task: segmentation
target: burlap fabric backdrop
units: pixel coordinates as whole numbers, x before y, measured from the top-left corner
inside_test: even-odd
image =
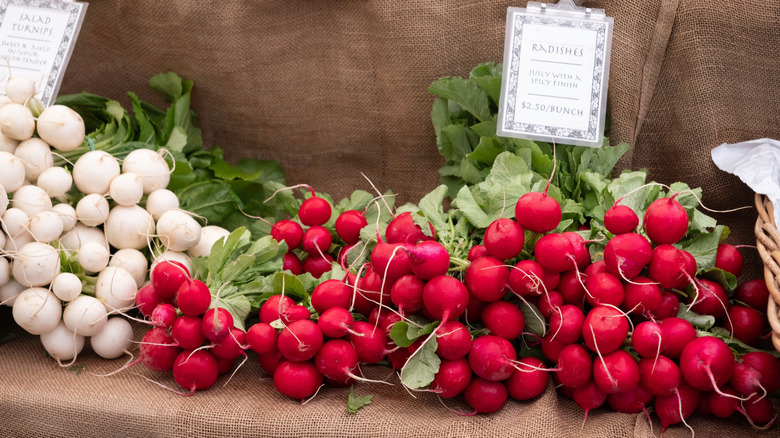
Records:
[[[392,189],[405,201],[413,201],[437,185],[440,163],[429,118],[432,97],[425,91],[438,76],[463,75],[481,61],[501,61],[506,6],[526,3],[497,0],[460,2],[421,0],[365,1],[272,1],[102,0],[92,2],[61,92],[89,91],[127,101],[123,94],[130,90],[152,99],[145,82],[154,74],[171,70],[195,81],[194,102],[207,143],[225,147],[230,158],[257,157],[281,161],[291,183],[307,182],[338,197],[368,186],[359,173],[364,171],[381,190]],[[91,376],[117,368],[121,361],[99,361],[89,352],[80,358],[84,373],[67,372],[46,358],[37,338],[20,333],[0,346],[0,434],[15,436],[68,435],[92,436],[253,435],[294,436],[652,436],[644,416],[593,411],[581,431],[582,411],[550,390],[534,403],[511,402],[495,415],[466,418],[452,414],[426,393],[413,398],[398,386],[358,385],[357,394],[375,393],[374,403],[353,416],[346,413],[344,389],[326,389],[304,407],[274,392],[271,380],[264,378],[253,356],[225,388],[223,377],[215,388],[187,399],[164,390],[134,373],[173,387],[172,378],[140,369],[105,378]],[[586,2],[588,6],[603,7],[616,20],[609,94],[613,141],[632,141],[633,149],[620,164],[623,168],[649,168],[654,179],[665,182],[681,180],[704,188],[705,200],[716,209],[751,204],[751,192],[736,179],[719,172],[711,163],[709,150],[721,143],[764,137],[780,137],[778,75],[780,3],[695,0],[615,0]],[[730,436],[751,431],[743,420],[722,421],[698,416],[690,422],[700,436]],[[754,213],[750,211],[719,217],[735,231],[732,242],[751,244]],[[689,436],[688,430],[678,425],[667,432],[667,436]],[[388,369],[371,369],[373,376],[385,376]],[[468,410],[462,402],[449,402],[454,409]],[[3,312],[0,317],[7,324],[11,313]],[[762,435],[776,436],[777,428]]]

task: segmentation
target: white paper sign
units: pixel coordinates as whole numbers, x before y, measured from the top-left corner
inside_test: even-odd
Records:
[[[524,138],[585,146],[598,147],[602,146],[613,19],[604,15],[570,10],[560,11],[543,8],[532,10],[528,8],[508,8],[502,87],[497,131],[500,136]]]
[[[26,76],[33,80],[37,88],[36,96],[45,106],[49,106],[55,100],[69,59],[76,41],[87,7],[87,3],[59,0],[0,0],[0,94],[5,95],[4,85],[8,79],[8,64],[11,76]]]

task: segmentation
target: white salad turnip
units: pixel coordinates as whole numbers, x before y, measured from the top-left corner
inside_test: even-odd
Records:
[[[39,175],[37,180],[36,185],[45,191],[49,197],[54,198],[64,196],[71,188],[73,184],[73,180],[71,175],[64,167],[54,166],[46,169]]]
[[[32,137],[35,130],[35,121],[31,112],[24,105],[16,103],[10,103],[0,107],[0,132],[7,137],[18,140],[26,140]]]
[[[67,361],[75,358],[83,349],[85,341],[84,337],[76,334],[65,326],[64,322],[60,322],[55,329],[40,336],[43,345],[48,354],[58,361]]]
[[[134,303],[136,294],[138,290],[135,280],[131,274],[123,268],[114,266],[109,266],[102,270],[98,276],[95,288],[95,296],[103,302],[109,312],[128,308]]]
[[[29,223],[28,225],[30,233],[34,236],[37,241],[44,243],[49,243],[59,238],[63,231],[63,224],[56,212],[50,211],[42,211],[30,217]]]
[[[62,105],[53,105],[48,107],[38,116],[37,123],[37,131],[39,136],[56,149],[66,152],[71,151],[77,148],[84,142],[85,132],[85,125],[83,119],[77,112],[66,106]]]
[[[23,162],[13,154],[6,152],[0,152],[0,183],[7,193],[13,193],[24,184],[25,178],[25,167]]]
[[[105,151],[96,150],[85,153],[77,160],[73,167],[72,173],[74,182],[76,186],[82,193],[89,194],[98,194],[103,195],[108,193],[111,180],[120,174],[120,167],[117,159]]]
[[[70,204],[62,203],[53,206],[52,211],[57,214],[63,226],[63,231],[66,232],[70,231],[76,226],[77,220],[75,209]]]
[[[143,182],[143,194],[149,194],[155,190],[164,189],[167,187],[170,180],[170,170],[162,154],[163,150],[155,151],[148,149],[138,149],[133,151],[124,159],[122,169],[124,173],[132,172],[140,176]]]
[[[146,247],[150,238],[150,235],[154,233],[155,227],[154,221],[151,215],[145,210],[137,205],[125,206],[120,205],[112,208],[105,222],[105,231],[108,242],[113,246],[119,249],[140,249]]]
[[[102,230],[94,227],[89,227],[81,223],[77,223],[72,229],[68,231],[59,239],[64,248],[73,251],[78,250],[84,245],[88,243],[96,243],[105,247],[108,252],[108,244]]]
[[[22,76],[10,76],[5,85],[5,94],[11,102],[23,105],[36,94],[36,89],[34,81],[28,77]]]
[[[158,220],[162,214],[170,210],[177,210],[180,206],[178,198],[172,191],[165,189],[159,189],[150,193],[147,198],[145,206],[147,211],[151,214],[154,219]]]
[[[85,196],[76,204],[76,214],[79,221],[88,226],[93,227],[104,224],[109,215],[109,203],[103,195],[93,193]]]
[[[56,276],[51,285],[52,292],[61,300],[67,302],[74,300],[81,294],[83,287],[82,281],[75,274],[67,272],[62,272]]]
[[[0,133],[0,151],[9,153],[13,154],[15,150],[19,143],[19,141],[6,136]]]
[[[7,306],[11,307],[14,303],[16,298],[20,293],[26,289],[26,288],[16,281],[12,279],[10,281],[0,287],[0,302]]]
[[[201,237],[201,227],[196,220],[188,214],[180,210],[173,210],[163,213],[157,223],[157,233],[161,240],[162,244],[172,251],[185,251],[197,245]]]
[[[139,203],[143,196],[143,183],[141,177],[134,173],[128,172],[119,175],[112,180],[109,187],[109,194],[116,203],[122,206],[131,206]]]
[[[78,261],[87,273],[96,273],[101,271],[107,267],[110,255],[107,247],[100,243],[94,242],[89,242],[82,244],[78,250]]]
[[[38,138],[31,138],[20,143],[13,154],[24,163],[26,178],[32,182],[36,182],[40,174],[47,169],[53,167],[53,157],[49,145],[45,142]]]
[[[32,185],[25,185],[16,190],[11,201],[12,208],[17,208],[23,211],[30,217],[40,212],[51,210],[52,206],[51,200],[44,190],[39,187]]]
[[[81,295],[66,305],[62,315],[62,319],[67,328],[79,335],[84,336],[92,336],[101,332],[105,327],[107,320],[107,312],[104,305],[96,298],[86,295]]]
[[[188,272],[192,272],[192,262],[189,256],[182,252],[168,250],[161,253],[155,257],[150,267],[150,271],[154,271],[157,264],[163,261],[179,262],[186,268]]]
[[[103,330],[91,337],[89,342],[94,352],[101,357],[107,359],[114,359],[120,356],[130,349],[133,339],[133,331],[129,322],[123,318],[119,317],[111,317],[107,322]]]
[[[31,334],[39,335],[50,332],[56,328],[60,321],[62,314],[62,310],[61,303],[52,292],[44,288],[36,287],[26,289],[17,296],[13,306],[12,314],[15,321],[18,325]]]
[[[211,252],[211,248],[217,241],[231,234],[228,230],[218,226],[209,225],[209,226],[202,227],[201,234],[201,238],[198,244],[189,249],[187,252],[191,257],[197,257],[202,256],[207,257]]]
[[[13,266],[13,275],[16,280],[23,285],[30,287],[44,286],[50,284],[60,271],[60,257],[58,251],[50,245],[44,243],[34,242],[30,242],[21,247],[16,254]]]
[[[109,262],[109,266],[114,266],[123,268],[132,275],[136,282],[137,287],[140,288],[145,283],[148,266],[148,262],[144,254],[137,250],[130,248],[120,249],[113,254]]]

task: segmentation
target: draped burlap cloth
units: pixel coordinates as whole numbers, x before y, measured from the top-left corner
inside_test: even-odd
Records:
[[[369,186],[359,172],[363,172],[382,190],[393,189],[403,201],[414,201],[437,185],[439,158],[429,115],[433,98],[426,89],[435,78],[452,75],[464,76],[481,61],[501,61],[506,8],[526,3],[501,0],[341,0],[196,1],[184,0],[96,0],[91,3],[61,93],[90,91],[128,102],[124,93],[131,90],[155,102],[146,80],[157,72],[174,71],[196,82],[193,101],[207,143],[225,147],[229,158],[254,157],[279,160],[292,183],[306,182],[338,197]],[[21,436],[377,436],[516,436],[649,437],[652,433],[644,416],[593,411],[582,428],[582,410],[556,394],[551,389],[535,402],[511,402],[491,416],[463,417],[450,412],[428,393],[409,394],[398,386],[358,384],[357,395],[375,393],[374,402],[353,416],[346,413],[346,390],[327,388],[304,407],[276,393],[252,356],[226,387],[222,377],[214,388],[184,399],[142,378],[141,375],[175,388],[172,378],[138,368],[105,378],[92,376],[118,368],[122,361],[101,361],[89,351],[78,360],[86,367],[80,374],[62,369],[45,356],[37,337],[20,334],[0,346],[0,435]],[[648,168],[653,179],[667,183],[680,180],[704,188],[704,203],[718,210],[751,204],[751,190],[713,167],[708,151],[721,143],[780,136],[780,59],[780,2],[688,0],[586,0],[588,6],[605,8],[616,19],[609,93],[612,141],[628,141],[634,147],[618,166],[622,168]],[[696,416],[690,422],[699,436],[731,436],[753,433],[743,419],[721,420]],[[731,243],[752,244],[754,211],[718,216],[734,230]],[[686,428],[675,425],[664,436],[691,436]],[[387,368],[372,368],[368,373],[381,379],[390,372]],[[452,409],[468,411],[463,401],[447,401]],[[748,257],[748,265],[759,263],[756,257]],[[777,428],[760,435],[775,436]]]

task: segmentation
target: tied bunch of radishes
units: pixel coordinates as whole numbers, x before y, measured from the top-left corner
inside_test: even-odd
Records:
[[[138,149],[129,153],[122,162],[107,152],[94,150],[85,153],[67,167],[53,166],[53,155],[78,149],[85,141],[85,125],[80,115],[66,106],[54,105],[44,109],[34,97],[35,85],[27,78],[13,77],[6,86],[6,97],[0,98],[0,211],[3,217],[0,238],[4,252],[0,262],[0,302],[13,307],[13,317],[17,324],[32,334],[39,335],[48,353],[59,361],[74,360],[84,346],[86,337],[91,337],[92,350],[104,358],[116,358],[127,350],[132,340],[132,329],[124,319],[108,317],[132,309],[139,288],[146,282],[150,259],[187,259],[182,252],[188,250],[199,256],[209,249],[197,247],[203,230],[196,220],[180,209],[176,195],[166,189],[172,173],[162,151]],[[160,244],[166,249],[151,248]]]
[[[120,371],[140,361],[150,370],[158,372],[171,372],[176,383],[189,392],[184,395],[191,395],[197,390],[204,390],[213,386],[219,376],[231,370],[237,358],[245,354],[246,333],[235,327],[232,315],[224,308],[212,306],[212,293],[205,283],[190,276],[191,267],[175,261],[161,261],[152,270],[150,283],[141,288],[136,298],[136,306],[154,327],[145,334],[140,345],[139,359],[114,372]]]

